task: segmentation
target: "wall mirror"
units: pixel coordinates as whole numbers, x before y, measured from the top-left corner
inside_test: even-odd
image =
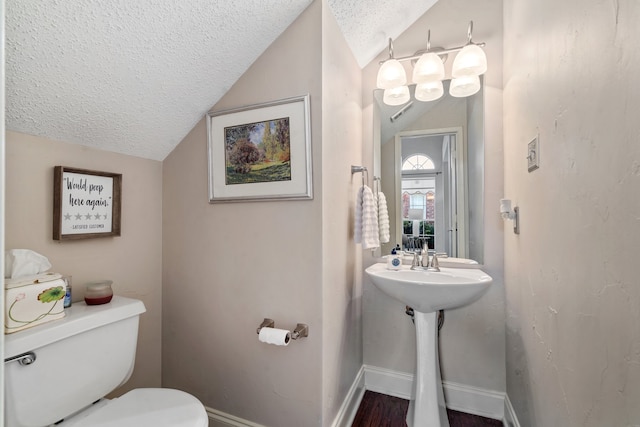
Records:
[[[382,103],[383,91],[378,89],[374,90],[373,115],[374,131],[374,175],[381,178],[380,188],[386,196],[389,213],[391,237],[389,243],[382,244],[381,251],[384,256],[399,243],[405,250],[417,250],[426,245],[437,252],[444,252],[451,256],[469,258],[483,264],[484,229],[483,225],[484,183],[484,130],[483,89],[471,96],[464,98],[456,98],[448,94],[448,82],[444,81],[445,95],[436,101],[426,102],[417,101],[413,95],[414,85],[410,86],[411,99],[408,103],[398,106],[390,106]]]

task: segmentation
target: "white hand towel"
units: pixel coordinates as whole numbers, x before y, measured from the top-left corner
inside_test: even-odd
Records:
[[[388,243],[390,240],[390,228],[388,212],[386,198],[382,191],[377,193],[378,218],[379,234],[379,238],[381,243]]]
[[[365,185],[362,190],[362,241],[363,249],[373,249],[380,246],[378,222],[378,215],[377,208],[373,193],[369,187]]]
[[[364,185],[358,192],[356,202],[354,221],[354,240],[356,244],[362,243],[362,221],[363,203],[363,199]]]

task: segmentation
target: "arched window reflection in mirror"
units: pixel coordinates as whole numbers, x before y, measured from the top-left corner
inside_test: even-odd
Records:
[[[420,170],[431,170],[435,169],[435,164],[431,158],[423,154],[415,154],[410,156],[403,162],[402,169],[403,171]]]

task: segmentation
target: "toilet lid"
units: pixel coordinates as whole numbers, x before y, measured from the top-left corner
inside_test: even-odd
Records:
[[[208,427],[208,417],[204,407],[199,400],[187,393],[178,390],[157,388],[145,388],[132,390],[118,398],[110,401],[104,406],[95,411],[81,421],[80,426],[107,427]]]

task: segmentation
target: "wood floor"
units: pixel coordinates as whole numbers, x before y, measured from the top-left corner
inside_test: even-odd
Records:
[[[409,403],[407,400],[369,391],[366,391],[351,427],[406,427],[405,420]],[[501,421],[455,411],[447,410],[450,427],[502,427],[503,423]]]

